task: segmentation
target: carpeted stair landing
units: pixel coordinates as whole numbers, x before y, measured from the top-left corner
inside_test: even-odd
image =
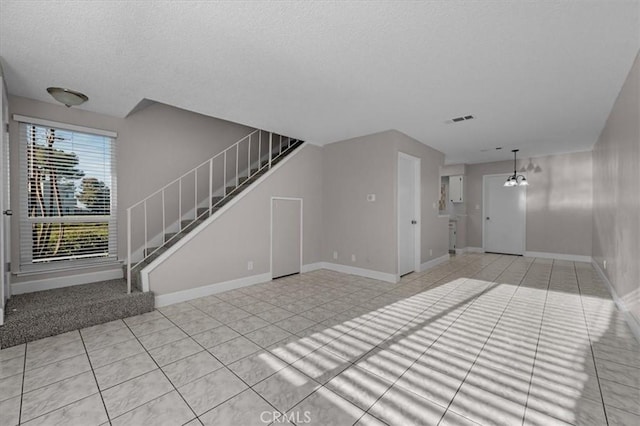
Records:
[[[154,310],[154,296],[152,292],[134,292],[127,294],[126,280],[112,280],[23,294],[13,296],[7,301],[4,325],[0,326],[0,349],[66,332],[148,312]]]

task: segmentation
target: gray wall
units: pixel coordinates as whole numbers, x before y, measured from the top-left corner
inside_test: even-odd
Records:
[[[367,269],[395,275],[397,269],[396,216],[397,144],[396,132],[388,131],[330,144],[324,147],[324,208],[323,261]],[[366,194],[376,194],[376,202],[367,202]],[[338,259],[332,258],[335,250],[338,254]],[[356,261],[352,263],[352,255],[356,255]]]
[[[526,232],[526,250],[531,251],[574,255],[591,256],[592,224],[592,163],[591,152],[576,153],[533,158],[531,162],[539,168],[526,174],[530,184],[527,188]],[[466,165],[466,209],[467,213],[466,242],[468,247],[482,247],[482,187],[483,175],[504,173],[508,174],[513,172],[513,161],[502,161],[489,163]],[[518,161],[517,169],[529,165],[529,159],[525,158]]]
[[[156,268],[149,275],[150,289],[160,295],[270,272],[270,216],[271,196],[303,198],[303,265],[321,261],[321,245],[323,230],[322,173],[323,169],[322,148],[311,145],[306,145],[263,182],[255,187],[216,220],[207,226]],[[246,265],[253,260],[254,268],[250,272]]]
[[[398,151],[421,158],[421,263],[447,254],[447,218],[438,218],[438,210],[432,206],[438,201],[440,168],[445,160],[443,154],[395,130],[391,130],[335,143],[325,146],[324,195],[324,225],[323,260],[329,262],[392,274],[397,274],[397,165]],[[376,194],[376,202],[367,202],[366,194]],[[335,250],[338,254],[338,260],[332,258]],[[356,255],[356,261],[352,262],[352,255]]]
[[[303,265],[323,261],[362,268],[396,275],[397,251],[396,211],[397,159],[399,151],[421,158],[422,206],[422,263],[447,253],[447,218],[439,218],[433,203],[437,200],[439,171],[444,159],[444,155],[396,131],[389,131],[332,144],[321,148],[308,145],[215,221],[210,224],[149,274],[150,289],[160,295],[270,272],[270,202],[272,196],[299,197],[304,199],[303,226]],[[376,193],[376,202],[368,202],[365,195]],[[253,261],[254,267],[250,272],[247,267],[249,261]],[[338,260],[333,259],[333,251],[338,251]],[[356,255],[356,262],[351,261],[351,255]]]
[[[444,160],[444,154],[411,138],[403,133],[395,132],[398,143],[398,151],[420,158],[421,164],[421,263],[440,257],[448,253],[448,218],[439,216],[437,203],[439,198],[440,184],[440,170]]]
[[[114,131],[118,133],[116,144],[117,159],[118,235],[119,258],[123,259],[126,255],[126,208],[185,172],[221,151],[252,131],[249,127],[209,117],[161,104],[154,104],[123,119],[25,98],[10,96],[9,103],[11,116],[16,114],[87,127]],[[13,173],[11,186],[12,207],[15,213],[12,224],[12,257],[15,266],[19,258],[18,234],[19,202],[19,173]],[[13,171],[19,170],[19,124],[10,119],[11,167]]]
[[[636,57],[633,67],[616,101],[603,131],[593,150],[594,174],[593,251],[594,260],[604,269],[603,261],[607,260],[607,267],[604,271],[617,293],[636,320],[640,325],[640,122],[640,58]]]

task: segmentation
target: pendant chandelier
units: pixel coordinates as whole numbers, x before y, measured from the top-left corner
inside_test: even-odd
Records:
[[[524,175],[518,175],[517,173],[516,158],[518,149],[511,150],[514,154],[514,171],[513,175],[510,175],[507,180],[504,184],[505,187],[524,186],[528,186],[528,181]]]

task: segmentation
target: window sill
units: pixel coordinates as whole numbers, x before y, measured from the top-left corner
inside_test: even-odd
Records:
[[[15,276],[22,277],[36,277],[39,275],[43,275],[55,273],[59,273],[79,271],[85,271],[93,269],[106,268],[116,266],[120,266],[123,264],[116,258],[109,258],[97,260],[93,259],[89,260],[80,260],[58,265],[44,264],[23,265],[20,270],[13,273]]]

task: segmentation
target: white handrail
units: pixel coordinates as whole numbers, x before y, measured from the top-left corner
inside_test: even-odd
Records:
[[[213,215],[215,207],[233,193],[236,193],[245,181],[240,182],[240,173],[245,173],[240,167],[240,152],[241,144],[247,142],[246,165],[246,180],[264,169],[271,170],[272,162],[282,155],[282,134],[280,136],[278,153],[274,153],[273,134],[269,131],[267,162],[262,166],[262,130],[254,130],[227,148],[193,168],[136,203],[127,208],[127,291],[131,293],[132,271],[149,257],[176,238],[185,227],[189,227],[202,216]],[[132,241],[132,211],[143,205],[144,239],[142,246],[142,259],[134,263],[132,257],[133,246]],[[209,175],[208,180],[208,194],[207,211],[199,215],[198,206],[203,204],[204,200],[199,199],[199,185],[198,172],[203,166],[207,166]],[[149,235],[153,236],[154,232],[150,232],[148,211],[154,211],[152,199],[161,193],[161,217],[151,217],[152,224],[161,222],[160,234],[149,240]],[[167,218],[165,199],[171,194],[170,187],[175,188],[177,182],[177,194],[177,226],[170,223],[174,220]],[[187,186],[194,184],[193,193],[194,197],[193,204],[189,203],[190,196],[186,196],[186,205],[189,210],[189,204],[193,207],[193,216],[187,210],[188,224],[183,226],[183,194],[189,193],[183,191],[183,180],[192,174],[194,174],[193,180],[189,179],[185,182]],[[222,158],[222,187],[214,192],[214,160]],[[228,152],[235,149],[235,176],[229,177],[227,164]],[[258,145],[257,169],[252,174],[252,141],[257,141]],[[213,196],[220,189],[222,197],[214,203]],[[177,227],[178,232],[166,239],[167,232]],[[290,148],[292,138],[288,137],[286,151]],[[251,137],[258,132],[258,138]],[[232,187],[228,192],[227,186]],[[160,240],[158,244],[152,242]]]

